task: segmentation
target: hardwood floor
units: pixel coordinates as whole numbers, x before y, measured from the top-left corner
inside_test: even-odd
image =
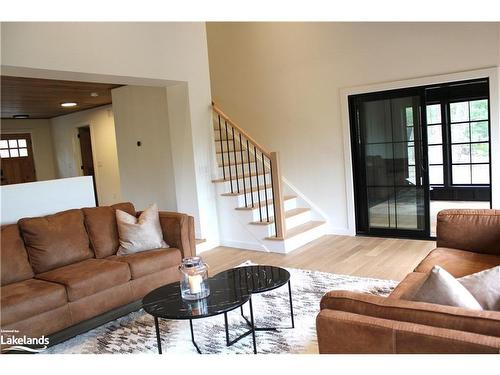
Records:
[[[202,253],[201,256],[210,267],[210,274],[214,275],[221,271],[238,265],[247,260],[260,264],[265,264],[320,271],[341,274],[360,276],[384,279],[401,280],[435,247],[435,241],[430,241],[384,238],[343,236],[327,235],[303,247],[285,255],[273,253],[268,253],[225,247],[219,247]]]

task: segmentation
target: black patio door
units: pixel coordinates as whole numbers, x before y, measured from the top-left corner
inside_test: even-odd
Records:
[[[423,151],[426,144],[426,135],[423,130],[425,122],[422,109],[425,102],[424,90],[417,88],[358,95],[349,97],[354,174],[356,218],[357,234],[422,238],[429,237],[429,193],[426,155]]]

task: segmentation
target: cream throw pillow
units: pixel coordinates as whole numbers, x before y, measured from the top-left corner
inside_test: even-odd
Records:
[[[430,272],[428,277],[413,297],[412,300],[417,301],[445,305],[460,307],[477,310],[482,310],[481,306],[471,293],[457,280],[450,274],[442,268],[438,266],[434,266]]]
[[[489,269],[457,279],[475,298],[484,310],[500,311],[500,266],[498,266],[493,268]]]
[[[120,246],[116,255],[125,255],[148,250],[169,247],[163,239],[162,231],[159,219],[158,207],[155,203],[141,213],[138,218],[118,209],[116,211],[116,216],[118,228]]]

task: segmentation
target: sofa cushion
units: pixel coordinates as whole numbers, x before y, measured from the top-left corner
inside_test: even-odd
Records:
[[[500,266],[499,266],[460,278],[458,281],[469,291],[485,310],[489,310],[500,311]]]
[[[95,207],[82,209],[84,216],[85,224],[90,241],[91,246],[95,254],[96,258],[104,258],[116,254],[119,247],[119,238],[115,211],[119,209],[130,214],[135,216],[135,209],[132,203],[120,203],[112,206]]]
[[[28,257],[22,238],[21,238],[17,224],[13,224],[11,225],[6,225],[1,227],[1,233],[0,238],[1,242],[0,246],[1,282],[2,286],[12,283],[25,280],[32,278],[34,274],[30,264],[29,265]]]
[[[57,284],[35,279],[30,279],[23,281],[14,283],[1,287],[1,325],[3,326],[32,317],[39,314],[61,307],[67,303],[66,292],[64,286]]]
[[[125,263],[99,259],[88,259],[83,261],[66,266],[47,272],[36,275],[36,278],[64,285],[70,302],[89,296],[121,284],[127,283],[130,279],[130,273],[129,268]]]
[[[23,218],[18,222],[29,256],[30,262],[35,273],[42,273],[63,266],[93,257],[93,253],[89,247],[89,241],[87,233],[85,229],[82,211],[74,209],[43,217],[33,218]]]
[[[444,269],[439,266],[434,266],[432,270],[429,272],[426,280],[412,298],[411,300],[415,301],[453,306],[476,310],[483,310],[482,307],[474,297],[463,285]]]
[[[180,265],[182,259],[180,250],[175,248],[170,248],[166,249],[160,249],[150,250],[132,254],[118,256],[117,255],[106,258],[109,260],[124,262],[128,264],[131,271],[132,279],[136,279],[150,274],[164,270],[168,268]]]
[[[461,277],[487,269],[500,265],[500,256],[495,255],[481,254],[475,253],[468,251],[446,248],[436,248],[416,267],[415,272],[420,272],[427,273],[432,269],[434,265],[438,265],[445,269],[455,277]]]
[[[152,249],[168,248],[169,246],[164,240],[160,223],[157,204],[153,204],[141,213],[139,217],[134,216],[120,210],[116,210],[116,217],[120,241],[120,246],[117,253],[119,255],[123,255],[135,253]]]

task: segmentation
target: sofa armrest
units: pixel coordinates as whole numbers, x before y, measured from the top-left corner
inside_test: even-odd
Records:
[[[500,255],[500,210],[488,209],[450,209],[440,211],[437,216],[437,247],[442,247],[458,249],[487,254]]]
[[[195,248],[194,219],[193,217],[185,214],[173,212],[159,211],[160,226],[161,224],[164,239],[168,244],[169,246],[177,248],[181,251],[183,258],[188,257],[195,256],[196,252]]]
[[[331,291],[324,295],[320,305],[322,310],[327,309],[347,312],[355,314],[401,322],[414,323],[439,328],[470,332],[500,338],[500,311],[480,311],[450,306],[410,301],[394,298],[389,298],[348,291]]]
[[[317,315],[316,324],[319,350],[320,354],[362,354],[375,353],[382,354],[403,353],[408,354],[419,353],[423,354],[438,353],[500,353],[500,338],[479,334],[398,321],[356,314],[348,312],[325,309]]]

